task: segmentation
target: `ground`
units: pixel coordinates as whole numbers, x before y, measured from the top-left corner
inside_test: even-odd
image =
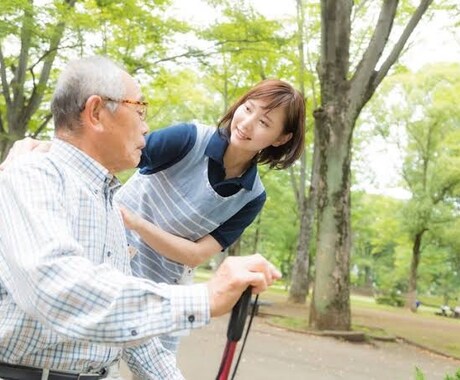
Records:
[[[331,338],[292,332],[269,325],[266,318],[257,317],[253,323],[235,379],[266,380],[333,380],[337,379],[364,380],[404,380],[415,379],[416,366],[423,371],[426,380],[443,380],[446,374],[453,374],[460,366],[460,361],[449,359],[401,342],[395,343],[384,342],[364,343],[350,343]],[[227,318],[215,319],[206,329],[196,330],[183,340],[178,357],[178,364],[187,380],[210,380],[216,377],[224,346]]]
[[[430,350],[421,348],[423,344],[413,345],[398,339],[392,342],[374,341],[363,343],[351,343],[332,338],[290,331],[273,325],[267,315],[305,316],[307,312],[306,306],[288,304],[283,297],[270,297],[270,306],[261,306],[261,316],[255,317],[235,379],[266,380],[333,380],[337,379],[356,380],[415,380],[416,368],[420,369],[425,376],[424,380],[444,380],[446,374],[453,375],[460,367],[460,360],[437,354]],[[192,331],[190,335],[182,339],[178,357],[178,365],[187,380],[211,380],[216,378],[226,340],[226,333],[228,317],[222,317],[212,321],[206,328]],[[403,332],[410,332],[414,324],[414,320],[423,324],[427,336],[432,335],[445,339],[448,334],[456,344],[460,341],[454,334],[460,334],[460,321],[441,317],[419,318],[404,311],[392,313],[371,309],[360,309],[353,312],[354,324],[370,324],[383,328],[389,324]],[[419,341],[423,343],[423,334],[418,334]]]

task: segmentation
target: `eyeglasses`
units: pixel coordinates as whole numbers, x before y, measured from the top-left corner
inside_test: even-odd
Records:
[[[139,116],[142,121],[146,120],[147,114],[147,110],[148,102],[143,101],[139,101],[127,99],[115,99],[108,97],[101,96],[101,99],[107,101],[125,104],[130,104],[138,106],[135,109]]]

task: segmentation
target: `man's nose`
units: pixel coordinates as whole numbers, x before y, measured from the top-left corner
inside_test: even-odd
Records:
[[[143,135],[146,135],[148,133],[149,129],[147,124],[146,121],[141,121],[141,131]]]

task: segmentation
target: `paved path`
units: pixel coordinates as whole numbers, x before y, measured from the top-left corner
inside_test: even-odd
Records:
[[[355,380],[415,380],[415,367],[420,368],[425,375],[425,380],[443,380],[446,374],[453,375],[460,366],[460,361],[444,358],[402,343],[390,343],[362,344],[343,342],[335,339],[291,332],[269,325],[263,318],[255,317],[235,380],[334,380],[338,379]],[[183,338],[178,357],[178,364],[187,380],[215,380],[226,339],[227,316],[213,320],[210,325],[203,329],[193,331],[190,336]]]

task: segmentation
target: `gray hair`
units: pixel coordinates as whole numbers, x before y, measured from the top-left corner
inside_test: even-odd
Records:
[[[80,125],[80,115],[88,98],[93,95],[97,95],[120,99],[124,97],[126,90],[123,78],[124,70],[111,60],[105,57],[99,56],[95,56],[72,61],[68,64],[59,77],[51,103],[51,111],[54,118],[55,130],[63,128],[73,130]],[[106,106],[114,113],[118,105],[115,103],[110,103]]]

